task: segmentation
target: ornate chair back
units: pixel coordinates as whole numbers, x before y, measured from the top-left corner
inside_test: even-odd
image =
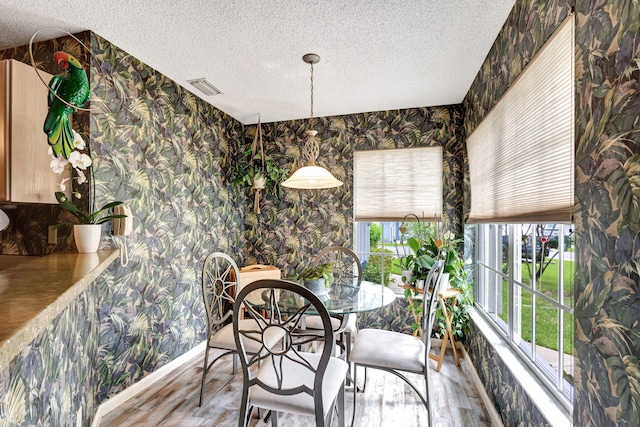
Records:
[[[299,408],[309,408],[310,413],[315,415],[317,425],[325,425],[327,416],[331,417],[338,390],[336,385],[343,385],[346,374],[346,363],[332,356],[335,340],[328,311],[318,297],[307,289],[295,283],[282,280],[264,279],[252,283],[243,288],[237,297],[234,306],[234,334],[243,372],[243,388],[240,415],[242,425],[247,425],[250,415],[248,408],[255,406],[274,411],[271,416],[277,416],[277,411],[300,413]],[[301,324],[304,316],[310,312],[322,319],[324,339],[318,342],[318,333],[306,333]],[[278,344],[271,347],[263,346],[259,352],[251,354],[246,351],[248,344],[264,342],[267,336],[275,335],[276,331],[284,336]],[[237,318],[242,308],[258,325],[247,328]],[[299,350],[312,342],[321,347],[315,353],[309,353]],[[328,393],[322,393],[327,384],[334,384],[331,401],[325,401]],[[256,295],[260,295],[265,304],[260,306],[255,306]],[[292,300],[295,301],[296,308],[292,310]],[[286,295],[288,301],[280,301]]]

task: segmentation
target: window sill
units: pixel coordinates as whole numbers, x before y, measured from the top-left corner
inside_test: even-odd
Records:
[[[545,383],[541,381],[510,347],[505,340],[484,317],[476,308],[471,309],[471,319],[482,333],[487,341],[493,348],[502,361],[509,369],[517,380],[522,388],[527,394],[533,403],[551,426],[566,426],[571,425],[571,413],[554,395]]]

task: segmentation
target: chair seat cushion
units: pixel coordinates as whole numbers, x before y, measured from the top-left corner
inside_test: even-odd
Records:
[[[263,361],[256,375],[261,382],[276,388],[280,363],[282,362],[283,389],[296,387],[303,384],[312,389],[315,376],[313,372],[299,363],[293,361],[289,358],[275,357],[271,356]],[[269,392],[258,385],[253,385],[249,390],[251,404],[262,408],[291,413],[306,415],[315,415],[314,401],[311,395],[303,392],[293,395],[286,396]],[[331,404],[336,398],[345,380],[348,367],[345,361],[331,356],[324,375],[322,387],[324,416],[326,417],[331,408]],[[305,353],[301,352],[302,357],[312,366],[316,368],[320,359],[320,354]],[[274,369],[274,359],[278,370]]]
[[[417,373],[423,373],[425,365],[425,346],[422,340],[416,337],[401,333],[391,331],[374,329],[364,329],[359,331],[351,351],[349,359],[353,363]]]
[[[258,334],[256,334],[257,341],[246,339],[243,341],[247,352],[253,354],[259,352],[262,347],[260,340],[264,342],[265,347],[271,348],[284,336],[284,332],[279,328],[267,328],[264,338],[260,339]],[[228,324],[219,330],[210,338],[209,343],[210,347],[228,350],[236,350],[236,344],[233,331],[233,324]],[[239,321],[239,326],[241,330],[253,330],[260,331],[258,323],[253,319],[243,319]]]
[[[306,328],[311,329],[322,329],[323,327],[321,317],[316,315],[310,315],[305,318],[305,324]],[[355,334],[357,327],[357,316],[352,313],[346,315],[346,327],[344,328],[344,332]],[[342,323],[341,319],[335,317],[331,317],[331,321],[333,330],[338,331]]]

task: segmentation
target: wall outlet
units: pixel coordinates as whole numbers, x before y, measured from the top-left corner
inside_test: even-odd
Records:
[[[56,244],[57,242],[57,230],[53,227],[55,226],[48,226],[48,244]]]

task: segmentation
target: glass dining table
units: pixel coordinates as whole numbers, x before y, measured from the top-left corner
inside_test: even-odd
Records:
[[[366,281],[362,281],[359,287],[349,285],[333,284],[325,295],[319,295],[320,299],[328,310],[330,314],[343,314],[364,312],[379,309],[389,304],[395,300],[396,296],[392,290],[380,284]]]
[[[327,309],[330,314],[338,315],[343,314],[367,312],[381,308],[389,304],[395,300],[396,296],[392,290],[380,284],[366,281],[362,281],[359,287],[349,284],[334,283],[324,294],[317,295]],[[286,291],[281,291],[278,298],[280,307],[288,307],[295,309],[303,306],[307,302],[302,298],[294,295]],[[263,295],[263,300],[268,299]],[[264,300],[261,305],[267,302]]]

